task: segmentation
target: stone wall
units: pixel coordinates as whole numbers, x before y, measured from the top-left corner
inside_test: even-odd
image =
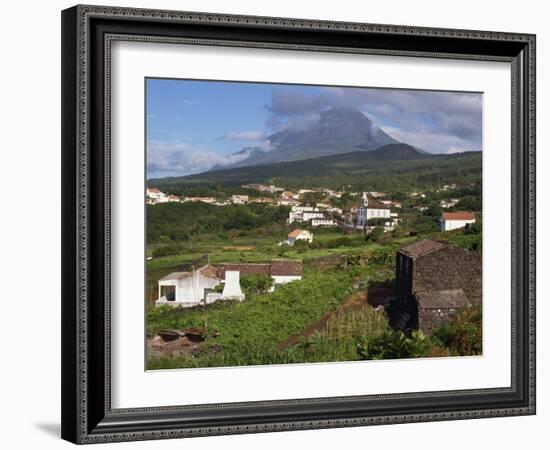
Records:
[[[430,291],[462,288],[470,301],[473,305],[481,303],[482,285],[482,262],[481,255],[475,252],[469,251],[453,246],[449,246],[442,249],[415,259],[413,266],[413,274],[412,293],[420,291]]]
[[[418,314],[418,328],[422,330],[426,336],[432,334],[433,330],[437,328],[446,323],[449,323],[457,311],[454,309],[419,309]]]

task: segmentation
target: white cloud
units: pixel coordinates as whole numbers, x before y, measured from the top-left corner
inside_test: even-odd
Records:
[[[382,127],[382,129],[396,140],[415,146],[431,153],[453,153],[469,151],[478,151],[482,150],[479,144],[476,140],[467,140],[456,136],[443,133],[431,132],[420,132],[404,130],[396,127]]]
[[[224,135],[224,139],[230,140],[243,141],[258,141],[266,139],[266,132],[261,130],[255,130],[253,131],[229,132]]]
[[[224,156],[210,149],[200,149],[185,143],[177,143],[161,141],[148,141],[147,146],[147,170],[148,178],[165,176],[186,175],[203,172],[208,170],[215,166],[222,166],[232,164],[242,160],[248,157],[248,153],[235,154]]]

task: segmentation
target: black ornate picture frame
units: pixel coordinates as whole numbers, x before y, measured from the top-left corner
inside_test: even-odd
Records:
[[[535,35],[524,34],[245,16],[91,6],[76,6],[62,12],[62,437],[76,444],[323,428],[535,414]],[[110,298],[110,213],[110,60],[111,43],[118,40],[273,49],[386,55],[509,62],[512,69],[512,143],[512,287],[512,359],[511,387],[502,388],[338,397],[128,409],[113,409],[111,405]]]

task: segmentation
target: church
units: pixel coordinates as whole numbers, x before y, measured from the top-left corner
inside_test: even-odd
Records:
[[[387,206],[371,200],[371,203],[369,207],[369,201],[366,192],[363,192],[360,203],[360,205],[357,211],[357,227],[365,227],[370,219],[379,218],[384,218],[389,220],[391,216],[390,208]]]

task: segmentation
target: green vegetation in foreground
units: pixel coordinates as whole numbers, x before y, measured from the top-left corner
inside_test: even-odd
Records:
[[[160,329],[183,329],[189,327],[202,327],[207,329],[206,347],[203,354],[190,359],[176,358],[149,361],[149,368],[230,366],[279,363],[277,344],[298,333],[311,323],[320,319],[323,314],[340,306],[351,293],[353,280],[360,275],[360,268],[348,271],[316,272],[307,273],[301,280],[280,287],[273,293],[250,293],[243,303],[229,303],[219,302],[202,309],[196,309],[184,311],[168,307],[150,309],[147,318],[147,334],[151,336]]]

